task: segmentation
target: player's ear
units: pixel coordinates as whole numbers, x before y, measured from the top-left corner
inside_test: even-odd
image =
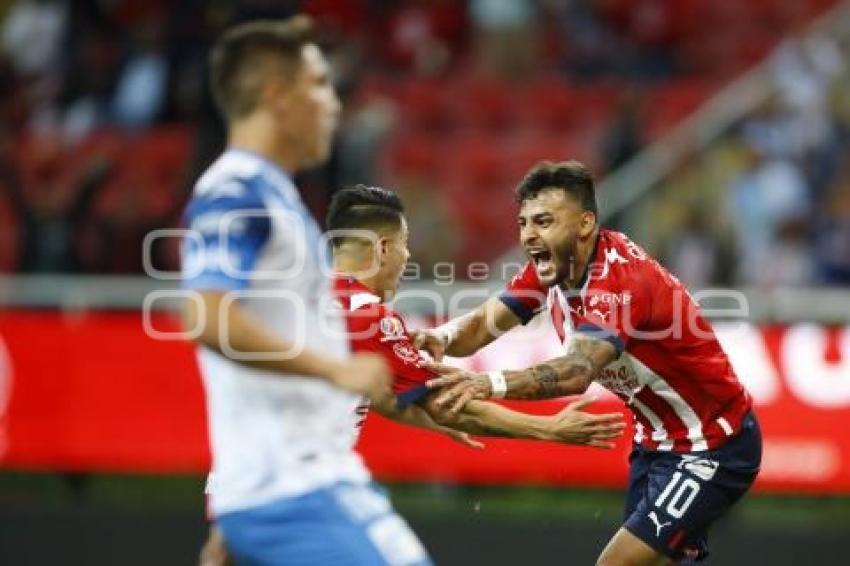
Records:
[[[579,236],[582,238],[587,238],[591,236],[595,228],[596,228],[597,218],[595,213],[591,211],[584,211],[581,215],[579,230]]]
[[[377,241],[376,252],[379,267],[381,265],[382,265],[390,250],[391,242],[389,238],[383,237],[379,237]]]

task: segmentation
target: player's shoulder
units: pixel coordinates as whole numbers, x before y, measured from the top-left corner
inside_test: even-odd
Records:
[[[332,286],[335,299],[338,305],[345,313],[348,325],[351,330],[358,330],[368,328],[373,328],[381,324],[381,320],[389,316],[397,316],[381,300],[379,296],[352,277],[340,274],[334,277]]]
[[[232,209],[265,208],[264,187],[267,182],[264,176],[262,164],[256,160],[232,151],[224,153],[206,169],[194,185],[189,209]]]
[[[521,268],[509,281],[507,287],[513,290],[538,290],[543,288],[534,265],[531,261],[527,261]]]
[[[658,263],[638,244],[633,241],[624,233],[612,230],[605,229],[600,231],[595,260],[590,273],[590,287],[621,287],[628,288],[632,286],[638,281],[652,274],[658,267]]]

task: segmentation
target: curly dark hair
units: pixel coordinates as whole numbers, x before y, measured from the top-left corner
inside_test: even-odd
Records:
[[[536,198],[541,191],[554,188],[562,190],[577,200],[584,210],[592,212],[598,216],[598,209],[596,201],[594,182],[592,175],[585,165],[577,161],[572,160],[563,162],[542,161],[532,168],[517,187],[515,193],[517,202],[521,204],[525,200]]]

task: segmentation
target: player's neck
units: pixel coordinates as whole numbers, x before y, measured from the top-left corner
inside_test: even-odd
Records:
[[[353,258],[341,254],[334,257],[333,266],[334,272],[340,275],[348,276],[354,279],[384,301],[385,297],[378,282],[378,274],[374,273],[375,270],[368,264],[371,260],[366,264]]]
[[[290,148],[282,148],[277,140],[276,133],[270,121],[261,114],[255,114],[247,118],[235,122],[230,125],[227,144],[229,149],[236,149],[250,152],[258,155],[274,163],[289,175],[293,175],[299,170],[298,161]]]
[[[585,240],[579,240],[576,245],[575,261],[573,267],[570,271],[570,276],[563,282],[563,286],[569,289],[575,289],[582,285],[586,275],[586,273],[596,251],[599,233],[598,227],[590,237]]]

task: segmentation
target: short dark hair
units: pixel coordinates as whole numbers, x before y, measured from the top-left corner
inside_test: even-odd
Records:
[[[578,200],[584,210],[592,212],[598,216],[598,209],[595,196],[595,190],[593,178],[586,166],[575,160],[561,162],[542,161],[535,165],[526,175],[516,189],[516,199],[519,204],[530,199],[536,198],[541,191],[553,188],[560,189]]]
[[[243,23],[229,29],[216,41],[210,56],[210,83],[214,99],[221,112],[228,118],[237,118],[245,116],[255,108],[260,94],[268,59],[276,57],[282,71],[295,74],[303,46],[314,41],[314,27],[311,17],[298,15],[285,20],[259,20]]]
[[[368,186],[360,184],[353,187],[344,188],[334,194],[330,203],[326,219],[326,226],[329,231],[340,230],[376,230],[387,226],[396,231],[400,228],[404,209],[401,199],[392,191],[379,187]],[[338,247],[347,239],[344,237],[332,237],[333,247]]]

